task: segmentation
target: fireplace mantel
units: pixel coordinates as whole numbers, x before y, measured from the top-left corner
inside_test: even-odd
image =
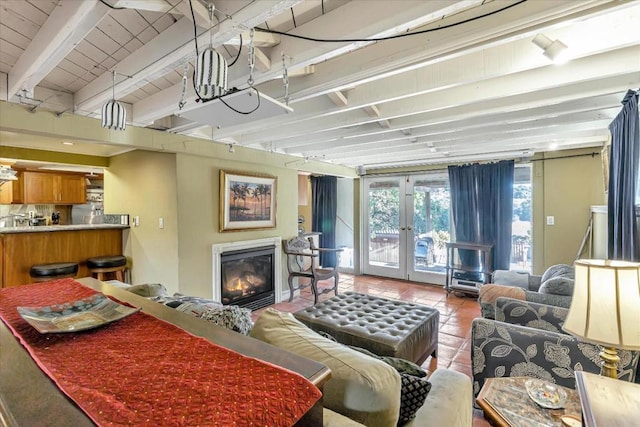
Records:
[[[275,246],[274,263],[274,278],[275,302],[278,303],[282,301],[282,246],[281,237],[274,237],[261,239],[213,244],[212,249],[213,258],[212,263],[212,293],[214,301],[221,302],[222,298],[221,291],[221,287],[219,282],[221,273],[221,256],[224,252],[256,248],[273,245]]]

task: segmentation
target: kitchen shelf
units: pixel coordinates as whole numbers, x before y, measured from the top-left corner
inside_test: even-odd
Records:
[[[486,283],[490,282],[493,274],[492,263],[492,253],[493,245],[468,242],[448,242],[446,245],[447,250],[446,273],[446,278],[445,287],[447,294],[455,291],[477,295],[481,286]],[[480,264],[477,266],[465,265],[461,263],[460,250],[472,251],[477,252]]]

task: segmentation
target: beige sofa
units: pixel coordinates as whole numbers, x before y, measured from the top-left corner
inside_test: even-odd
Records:
[[[322,363],[331,368],[332,376],[325,385],[323,390],[324,426],[351,426],[364,425],[374,427],[391,427],[397,425],[400,403],[400,393],[401,383],[400,376],[396,370],[382,361],[378,360],[320,336],[297,320],[289,313],[280,312],[274,309],[267,309],[258,317],[250,334],[253,337],[300,355]],[[438,369],[429,377],[432,387],[423,405],[418,411],[415,418],[404,426],[443,426],[452,427],[459,426],[470,427],[472,423],[472,390],[470,378],[463,374],[448,369]]]

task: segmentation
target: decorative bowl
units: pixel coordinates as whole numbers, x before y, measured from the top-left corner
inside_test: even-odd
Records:
[[[559,409],[564,407],[567,399],[567,392],[559,386],[539,379],[530,379],[525,382],[525,386],[528,394],[532,400],[542,407],[550,409]]]

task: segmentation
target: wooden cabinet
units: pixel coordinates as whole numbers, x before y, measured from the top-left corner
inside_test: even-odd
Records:
[[[59,197],[59,192],[55,185],[56,175],[46,173],[34,172],[24,172],[22,177],[24,189],[24,203],[45,204],[52,204],[58,201]]]
[[[6,181],[8,182],[1,183],[0,186],[0,204],[11,204],[13,200],[13,192],[14,184],[13,186],[14,181]]]
[[[69,204],[82,204],[86,203],[86,184],[83,174],[66,174],[32,171],[22,171],[18,173],[18,181],[11,181],[11,191],[3,192],[0,196],[0,203],[27,204],[56,204],[60,205]],[[3,190],[8,185],[4,184]],[[9,194],[11,197],[9,201]]]
[[[68,175],[59,175],[59,186],[60,198],[57,204],[82,204],[86,203],[86,182],[84,176],[80,175]]]

